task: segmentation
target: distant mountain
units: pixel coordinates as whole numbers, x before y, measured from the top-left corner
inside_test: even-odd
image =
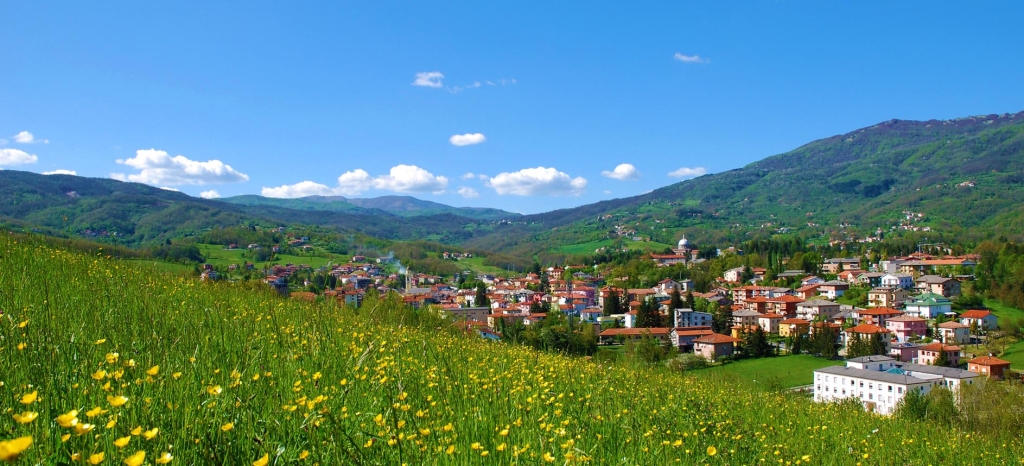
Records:
[[[236,204],[253,206],[262,205],[270,205],[300,210],[321,210],[326,211],[373,214],[377,211],[381,211],[396,215],[407,217],[451,214],[478,220],[498,220],[515,218],[521,215],[497,209],[466,207],[454,207],[439,203],[423,200],[408,196],[384,196],[372,198],[348,198],[340,196],[311,196],[293,199],[271,198],[253,195],[243,195],[220,199],[223,201]]]
[[[436,241],[459,242],[487,228],[477,228],[476,223],[482,221],[447,213],[409,217],[397,216],[381,210],[355,207],[350,211],[311,210],[271,204],[247,205],[191,197],[182,193],[135,183],[127,183],[109,179],[59,175],[47,175],[11,170],[0,170],[0,222],[6,221],[14,225],[33,225],[46,231],[68,233],[89,237],[109,237],[116,232],[118,241],[133,244],[151,244],[213,228],[259,222],[284,225],[295,224],[320,225],[387,239],[405,240],[429,238]]]
[[[1001,234],[1024,239],[1024,112],[944,120],[917,121],[891,120],[845,134],[822,139],[734,170],[676,183],[643,195],[522,217],[523,224],[470,240],[472,246],[494,250],[536,252],[534,245],[545,248],[615,238],[624,231],[660,242],[672,243],[685,231],[688,237],[711,242],[738,241],[787,231],[829,235],[839,238],[864,238],[880,230],[885,234],[908,229],[936,231],[971,240]]]

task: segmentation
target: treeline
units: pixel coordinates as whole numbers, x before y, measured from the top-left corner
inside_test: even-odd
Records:
[[[975,270],[974,291],[998,300],[1008,305],[1019,308],[1024,308],[1024,245],[1001,238],[997,240],[983,241],[974,251],[981,256]]]

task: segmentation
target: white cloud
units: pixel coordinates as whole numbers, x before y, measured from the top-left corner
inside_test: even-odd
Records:
[[[38,160],[38,156],[16,149],[0,149],[0,166],[4,166],[36,163]]]
[[[170,187],[159,187],[159,189],[169,191],[176,192],[180,192],[180,190]]]
[[[420,86],[438,88],[442,87],[441,79],[445,76],[440,72],[434,71],[432,72],[422,72],[416,73],[416,77],[412,85],[416,86]]]
[[[435,194],[443,193],[448,183],[448,179],[443,176],[435,176],[428,171],[414,165],[406,165],[402,164],[391,168],[389,175],[383,175],[374,179],[372,184],[374,188],[399,192],[431,192]]]
[[[612,191],[610,190],[603,190],[604,194],[608,195],[612,194]]]
[[[9,142],[6,139],[0,138],[0,146],[6,145]]]
[[[641,175],[634,165],[628,163],[624,163],[615,167],[613,171],[602,171],[601,174],[606,177],[618,180],[635,180],[639,179]]]
[[[77,172],[73,170],[59,169],[56,170],[44,172],[41,174],[46,175],[77,175]]]
[[[207,190],[209,191],[204,191],[200,193],[200,197],[206,199],[214,199],[219,198],[222,196],[215,190]]]
[[[449,140],[452,145],[459,146],[475,145],[486,141],[485,135],[478,133],[468,133],[464,134],[457,134],[450,137]]]
[[[706,169],[703,167],[696,167],[692,168],[688,167],[682,167],[678,169],[668,173],[668,176],[676,178],[692,178],[701,176],[707,173]]]
[[[33,134],[27,131],[23,131],[13,136],[14,141],[19,143],[26,144],[40,143],[44,144],[48,144],[50,140],[42,139],[36,139]]]
[[[468,187],[462,187],[457,190],[458,194],[465,198],[475,198],[479,197],[479,193],[475,189]]]
[[[534,196],[543,195],[550,196],[569,195],[578,196],[583,193],[587,184],[587,180],[581,177],[571,178],[568,174],[559,171],[554,168],[537,167],[524,169],[510,173],[506,172],[500,173],[486,183],[500,195],[510,194],[522,196]]]
[[[272,188],[264,187],[261,190],[261,195],[266,197],[277,198],[295,198],[318,195],[326,196],[334,194],[334,190],[325,185],[311,181],[303,181],[292,185],[284,185]]]
[[[180,155],[172,157],[165,151],[153,149],[136,151],[136,156],[128,159],[119,159],[115,162],[141,170],[136,174],[111,174],[112,178],[124,181],[138,182],[153,185],[201,185],[248,181],[249,177],[216,159],[204,162],[194,161]]]
[[[356,170],[348,171],[338,177],[338,187],[335,194],[342,195],[357,195],[369,189],[372,184],[372,180],[369,174],[365,170],[357,169]]]
[[[698,64],[708,63],[711,61],[709,59],[702,57],[698,55],[685,55],[678,52],[674,54],[674,59],[681,62],[685,63]]]
[[[471,172],[467,172],[460,177],[462,179],[471,179],[477,177],[475,176],[478,176]]]

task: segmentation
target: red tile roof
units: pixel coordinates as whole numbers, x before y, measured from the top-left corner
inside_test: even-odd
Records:
[[[695,343],[717,344],[728,343],[734,343],[741,342],[742,340],[725,335],[713,333],[711,334],[694,340]]]
[[[981,319],[991,315],[991,312],[987,310],[969,310],[960,315],[960,318],[966,318]]]
[[[1012,363],[992,356],[983,356],[968,361],[968,364],[974,364],[986,366],[1008,366]]]
[[[861,324],[850,328],[845,331],[847,333],[869,334],[880,333],[891,333],[886,329],[873,324]]]

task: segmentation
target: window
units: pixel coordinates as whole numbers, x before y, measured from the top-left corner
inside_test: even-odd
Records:
[[[864,384],[862,380],[859,385],[862,389],[864,386]]]
[[[873,399],[873,394],[871,393],[870,392],[868,396],[869,400],[873,400],[874,398]]]
[[[897,392],[898,394],[902,394],[903,392],[903,387],[897,387]]]
[[[891,393],[892,393],[893,389],[893,386],[892,385],[888,385],[888,392]]]

